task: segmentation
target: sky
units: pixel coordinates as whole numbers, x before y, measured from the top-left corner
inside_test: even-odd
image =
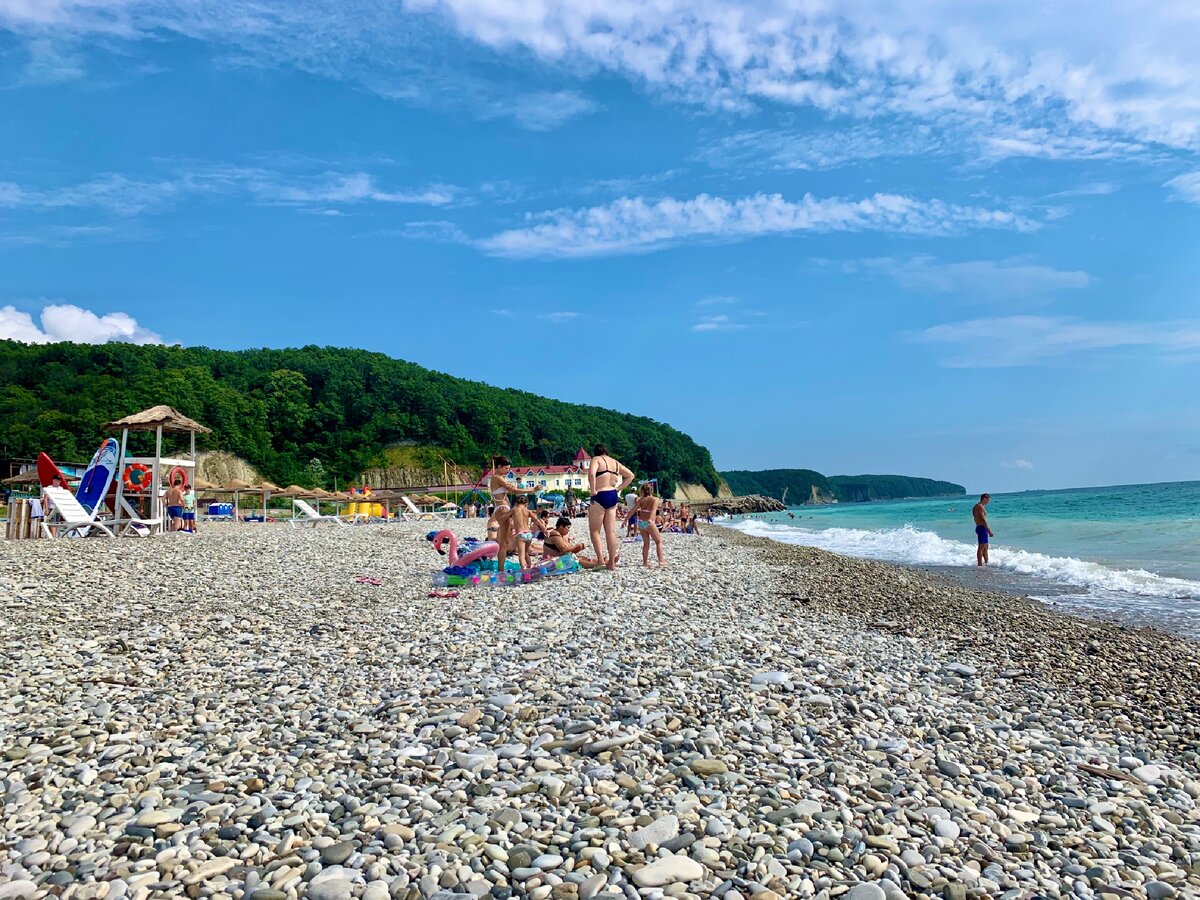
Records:
[[[1200,479],[1200,9],[1192,0],[1147,3],[758,0],[404,0],[0,0],[0,336],[27,341],[159,341],[233,349],[314,344],[368,348],[467,378],[650,416],[684,430],[710,449],[718,468],[808,467],[830,474],[899,473],[957,480],[973,492]]]

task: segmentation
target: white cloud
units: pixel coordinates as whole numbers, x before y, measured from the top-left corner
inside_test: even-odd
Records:
[[[536,318],[558,325],[567,324],[579,318],[581,313],[573,311],[553,311],[539,314]]]
[[[1186,0],[1167,0],[1154,4],[1093,4],[1070,0],[1043,7],[1012,0],[987,7],[944,0],[889,5],[873,0],[797,4],[786,0],[660,0],[650,6],[637,0],[410,0],[409,7],[444,12],[462,34],[499,51],[521,48],[542,59],[569,65],[591,63],[656,89],[712,105],[735,107],[761,99],[859,115],[891,111],[934,120],[956,117],[982,122],[1010,119],[1029,129],[1050,117],[1062,126],[1128,133],[1138,139],[1194,148],[1200,141],[1200,17]],[[1042,153],[1039,139],[1018,132],[996,150],[1007,155]],[[1092,152],[1088,148],[1064,146],[1050,152]]]
[[[1069,188],[1049,194],[1050,198],[1073,197],[1100,196],[1114,194],[1121,186],[1113,182],[1092,182],[1083,184],[1073,188]]]
[[[769,129],[739,132],[719,138],[697,154],[697,158],[715,168],[744,170],[762,168],[788,170],[824,170],[878,159],[921,155],[925,157],[940,155],[946,151],[946,145],[929,127],[874,122],[840,128],[808,128],[792,131]]]
[[[1200,171],[1177,176],[1167,182],[1166,186],[1172,189],[1177,196],[1189,202],[1200,203]]]
[[[734,200],[703,194],[688,200],[623,198],[605,205],[580,209],[559,209],[531,217],[527,227],[509,230],[477,242],[481,248],[492,255],[520,258],[586,257],[607,254],[647,252],[687,240],[716,241],[741,240],[764,235],[815,232],[872,230],[924,234],[950,234],[976,228],[1037,229],[1037,222],[1009,211],[967,207],[883,193],[859,200],[805,196],[797,202],[762,193]]]
[[[909,336],[916,341],[956,347],[955,355],[943,360],[943,365],[955,368],[984,368],[1026,366],[1105,350],[1144,349],[1154,351],[1163,356],[1183,358],[1200,350],[1200,322],[1145,322],[1089,321],[1071,317],[1041,316],[1009,316],[977,319],[935,326]]]
[[[365,172],[302,174],[233,166],[200,166],[162,179],[141,179],[110,173],[73,185],[53,188],[31,189],[12,182],[0,182],[0,208],[52,209],[71,208],[95,208],[118,216],[133,216],[158,210],[182,200],[242,196],[260,204],[320,208],[323,213],[329,206],[369,203],[440,206],[452,203],[460,191],[456,186],[436,183],[412,190],[388,190],[380,187],[375,177]]]
[[[746,326],[726,315],[704,316],[690,327],[690,331],[697,332],[731,331],[744,330]]]
[[[491,314],[503,317],[510,317],[514,315],[513,311],[507,308],[495,308],[491,310]]]
[[[1089,287],[1093,280],[1085,271],[1062,270],[1017,259],[996,261],[988,260],[942,263],[926,255],[903,260],[888,258],[868,260],[866,266],[884,271],[904,289],[917,292],[953,294],[969,300],[1015,299]]]
[[[730,296],[715,295],[709,296],[697,301],[694,305],[698,308],[717,306],[724,306],[737,304],[739,302],[738,298]]]
[[[595,103],[576,90],[534,92],[498,99],[491,103],[489,109],[480,113],[483,118],[510,117],[523,127],[532,131],[547,131],[555,129],[572,119],[592,112],[596,107]]]
[[[91,311],[69,304],[44,306],[41,315],[41,327],[36,326],[30,313],[18,310],[12,304],[0,308],[0,339],[9,339],[30,343],[72,342],[90,344],[112,342],[143,344],[163,344],[162,336],[141,326],[128,314],[121,312],[98,315]]]
[[[1026,470],[1031,470],[1035,468],[1033,463],[1024,459],[1016,459],[1009,461],[1005,461],[1001,463],[1001,467],[1004,468]]]
[[[61,42],[39,39],[30,41],[28,45],[29,59],[21,79],[21,83],[41,85],[52,84],[76,80],[84,75],[84,67],[77,49],[66,42]]]
[[[511,71],[534,60],[554,64],[571,76],[606,70],[665,97],[738,110],[760,103],[811,106],[830,113],[873,118],[890,111],[936,125],[971,123],[996,138],[990,151],[1002,155],[1104,155],[1109,138],[1133,144],[1152,142],[1194,149],[1200,145],[1200,22],[1193,0],[1096,4],[1087,0],[1002,0],[986,5],[940,0],[888,3],[877,0],[616,0],[396,0],[338,4],[305,0],[0,0],[0,26],[38,38],[143,37],[172,32],[230,47],[230,56],[244,64],[291,66],[326,77],[356,82],[377,93],[417,103],[438,102],[472,106],[489,116],[512,82]],[[488,78],[465,75],[473,62],[482,62]],[[465,39],[447,41],[447,26]]]

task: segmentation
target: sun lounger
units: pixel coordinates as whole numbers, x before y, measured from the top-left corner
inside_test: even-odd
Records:
[[[304,515],[294,517],[289,520],[294,528],[299,524],[309,524],[314,526],[323,521],[331,522],[339,527],[347,527],[346,523],[341,520],[338,516],[321,514],[314,509],[304,500],[294,499],[295,508]]]
[[[445,520],[452,516],[455,510],[434,512],[435,511],[423,511],[416,506],[408,496],[402,496],[401,499],[408,511],[401,514],[405,521],[424,521]]]
[[[58,524],[49,524],[43,519],[42,529],[47,538],[61,537],[73,532],[85,537],[92,528],[109,537],[114,537],[113,532],[105,525],[96,520],[100,506],[93,513],[88,513],[68,489],[52,486],[44,488],[46,498],[63,521]]]

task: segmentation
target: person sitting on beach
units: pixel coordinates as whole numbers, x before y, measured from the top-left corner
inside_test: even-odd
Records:
[[[515,497],[510,514],[510,519],[519,565],[522,570],[530,568],[530,546],[533,540],[533,534],[530,523],[531,517],[528,506],[528,497],[522,494]]]
[[[178,531],[182,526],[183,521],[184,503],[183,491],[178,484],[172,483],[167,490],[164,500],[167,510],[170,531]]]
[[[558,518],[555,528],[548,533],[543,544],[543,554],[547,557],[573,559],[584,569],[598,568],[599,564],[595,559],[578,555],[585,547],[585,543],[571,543],[569,536],[571,525],[571,520],[564,516]]]
[[[549,519],[549,510],[543,509],[537,512],[532,518],[531,523],[531,528],[535,538],[544,541],[546,537],[553,529]]]
[[[973,507],[972,512],[977,538],[977,567],[982,567],[988,564],[989,539],[994,535],[987,523],[986,512],[986,507],[990,501],[990,494],[985,493],[980,496],[980,501]]]
[[[508,555],[512,546],[513,529],[510,514],[510,496],[517,497],[537,493],[538,487],[522,488],[502,476],[499,471],[510,467],[510,461],[504,457],[497,457],[488,480],[488,486],[494,502],[493,516],[497,524],[496,540],[499,546],[497,556],[501,566]]]
[[[647,483],[642,485],[639,491],[639,496],[634,508],[638,517],[638,528],[641,533],[643,544],[642,552],[643,566],[649,568],[649,552],[651,539],[656,547],[658,563],[660,567],[666,566],[666,562],[661,534],[656,524],[656,514],[660,500],[654,493],[654,483]]]
[[[616,508],[620,501],[620,492],[630,485],[635,477],[632,471],[609,455],[606,445],[596,443],[590,463],[588,477],[591,499],[588,509],[589,531],[598,560],[603,560],[608,570],[615,570],[618,557],[617,551],[619,538],[616,523]],[[605,541],[601,541],[602,531]]]

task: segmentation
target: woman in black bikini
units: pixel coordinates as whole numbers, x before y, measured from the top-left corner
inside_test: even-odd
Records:
[[[597,558],[610,570],[616,569],[618,538],[616,516],[616,508],[620,500],[620,492],[634,481],[634,473],[609,455],[606,447],[599,443],[593,449],[588,476],[591,499],[588,509],[589,530]],[[600,538],[603,530],[607,554]]]

